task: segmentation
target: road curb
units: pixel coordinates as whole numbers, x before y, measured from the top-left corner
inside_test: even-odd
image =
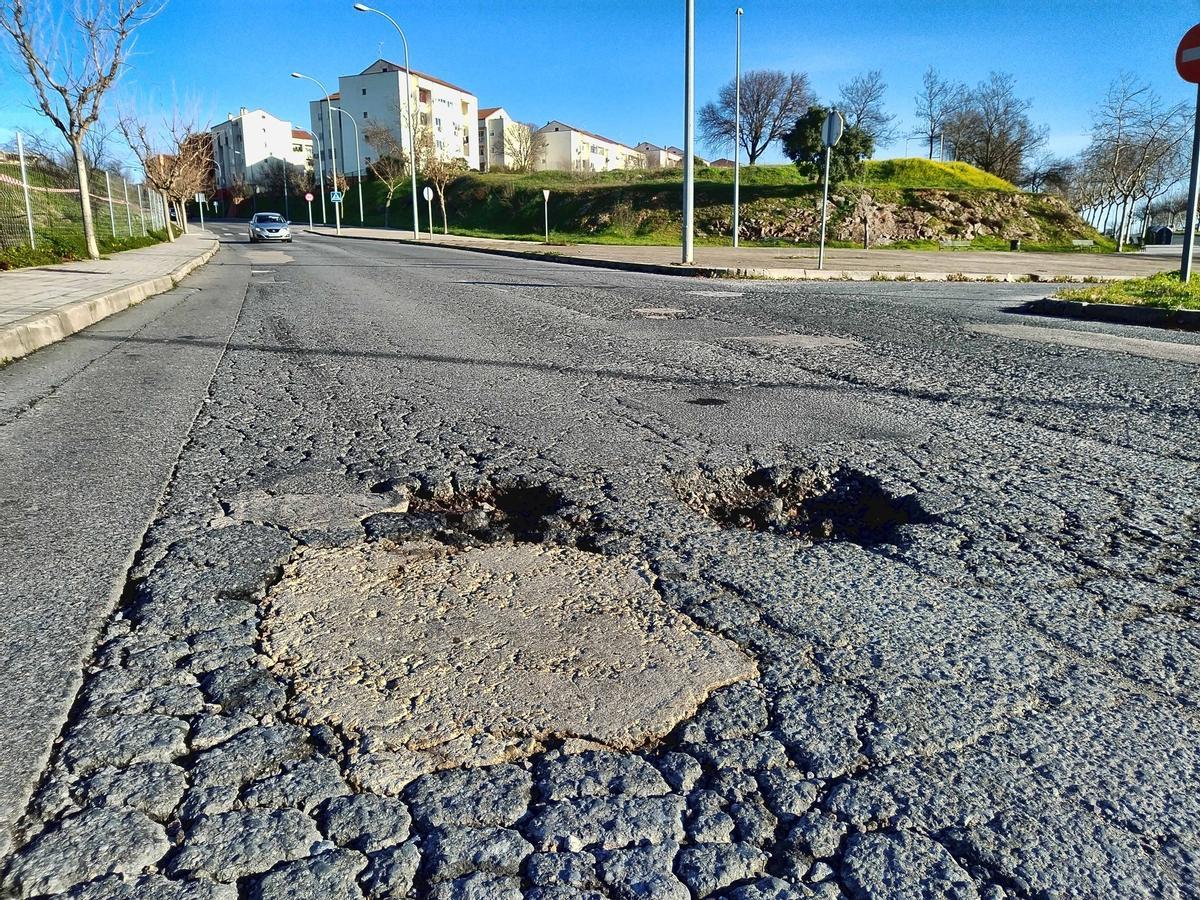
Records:
[[[214,239],[206,250],[172,270],[168,274],[70,304],[0,328],[0,363],[15,360],[76,333],[114,314],[175,287],[189,274],[213,257],[221,245]]]
[[[1053,298],[1043,298],[1023,304],[1023,312],[1066,318],[1190,331],[1200,331],[1200,310],[1169,309],[1158,307],[1095,303],[1091,303]]]
[[[315,229],[305,229],[306,233],[322,237],[397,243],[419,246],[433,246],[485,254],[607,269],[687,277],[762,280],[865,281],[1007,283],[1044,282],[1067,283],[1088,283],[1126,280],[1137,276],[1079,276],[1067,275],[1045,276],[1034,273],[999,273],[845,270],[822,270],[763,267],[727,267],[648,263],[569,256],[551,251],[522,250],[474,246],[431,240],[415,240],[407,238],[349,234],[338,235]]]

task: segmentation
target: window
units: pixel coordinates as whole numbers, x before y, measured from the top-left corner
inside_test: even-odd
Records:
[[[367,119],[368,117],[368,112],[364,110],[363,114],[362,114],[364,119]]]
[[[435,123],[435,127],[439,129],[441,128],[442,122],[441,118],[440,117],[436,117],[434,121]]]
[[[420,88],[418,94],[419,92],[419,103],[430,103],[431,99],[431,92],[427,89]]]
[[[362,96],[366,96],[367,92],[367,88],[362,88],[361,90],[361,94]]]

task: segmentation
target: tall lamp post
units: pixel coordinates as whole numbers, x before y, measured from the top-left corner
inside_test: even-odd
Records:
[[[390,22],[401,38],[404,50],[405,84],[405,100],[410,142],[410,162],[413,228],[414,240],[420,240],[418,216],[418,206],[416,169],[417,149],[411,97],[411,71],[408,45],[404,32],[393,18],[382,11],[360,2],[354,4],[353,8],[358,11],[378,14]]]
[[[323,226],[327,224],[327,218],[325,202],[325,173],[326,167],[324,161],[323,147],[319,135],[314,134],[314,140],[317,150],[317,158],[316,163],[318,178],[320,185],[319,193],[321,200],[321,216]]]
[[[683,200],[682,251],[682,264],[692,264],[694,260],[694,164],[695,153],[694,120],[694,0],[685,0],[685,79],[684,102],[684,177]]]
[[[294,72],[290,74],[294,78],[305,79],[311,81],[318,86],[324,95],[327,106],[330,111],[327,116],[328,124],[332,176],[331,181],[333,191],[337,191],[337,174],[336,147],[334,143],[332,116],[332,103],[329,93],[321,82],[314,78],[298,72]],[[334,203],[335,223],[336,234],[341,235],[340,203]]]
[[[741,23],[744,12],[743,8],[738,7],[735,14],[736,18],[735,65],[735,91],[734,168],[732,229],[733,233],[732,243],[734,248],[739,247],[739,199],[740,177],[740,60],[741,50]]]
[[[364,224],[363,200],[362,191],[362,161],[359,138],[359,128],[353,116],[345,110],[338,107],[333,107],[332,109],[347,117],[350,123],[354,128],[357,167],[356,172],[358,183],[358,196],[360,216],[360,225]]]

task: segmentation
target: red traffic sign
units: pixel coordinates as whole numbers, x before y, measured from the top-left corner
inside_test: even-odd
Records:
[[[1196,25],[1187,32],[1182,39],[1177,49],[1175,60],[1177,71],[1184,80],[1193,83],[1200,83],[1200,25]]]
[[[311,202],[314,198],[314,196],[310,191],[304,194],[304,198],[307,202]]]

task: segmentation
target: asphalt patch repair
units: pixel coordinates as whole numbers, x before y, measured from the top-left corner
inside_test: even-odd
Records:
[[[900,526],[933,520],[914,496],[898,496],[887,491],[876,477],[843,465],[798,467],[776,466],[743,470],[697,471],[675,481],[678,497],[693,510],[725,527],[774,533],[812,542],[846,541],[862,545],[898,542]]]
[[[360,789],[393,793],[418,774],[449,767],[487,765],[531,755],[557,742],[575,739],[615,749],[634,749],[661,738],[694,713],[713,690],[757,675],[756,662],[733,642],[702,628],[661,599],[647,563],[628,555],[590,552],[564,539],[564,528],[552,524],[564,504],[554,492],[526,486],[472,493],[418,491],[406,513],[386,512],[364,520],[368,541],[350,546],[300,548],[265,599],[262,645],[275,673],[293,684],[288,715],[300,724],[330,726],[363,751],[351,761],[346,774]]]

